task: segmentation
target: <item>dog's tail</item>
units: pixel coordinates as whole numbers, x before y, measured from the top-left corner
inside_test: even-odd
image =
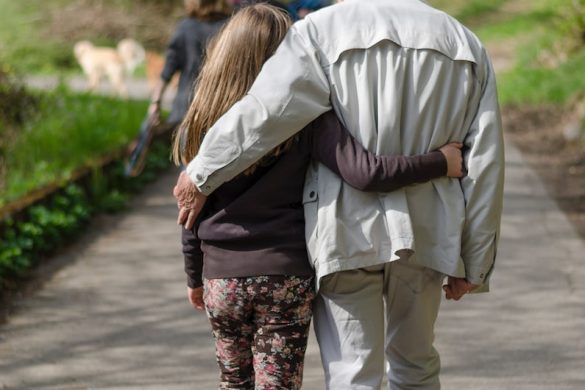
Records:
[[[142,63],[145,59],[145,49],[135,40],[131,38],[127,38],[120,41],[117,46],[117,50],[124,63],[126,70],[128,74],[132,74],[136,67]]]

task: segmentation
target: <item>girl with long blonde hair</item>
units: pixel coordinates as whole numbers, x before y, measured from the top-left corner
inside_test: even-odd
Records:
[[[197,88],[191,104],[181,126],[181,137],[175,137],[173,156],[176,163],[186,164],[196,155],[206,130],[236,102],[247,93],[266,59],[272,55],[288,30],[292,22],[284,10],[262,3],[243,8],[209,45],[207,57],[196,82]]]
[[[305,173],[312,158],[324,164],[354,187],[370,191],[391,191],[400,187],[446,175],[461,176],[461,161],[460,145],[447,145],[437,151],[417,156],[376,156],[362,148],[331,112],[322,115],[293,138],[276,148],[246,171],[218,188],[208,199],[193,230],[183,230],[183,248],[189,300],[196,309],[206,309],[216,343],[216,356],[220,369],[220,389],[300,389],[302,379],[303,363],[315,293],[312,268],[306,251],[303,204],[317,201],[318,194],[304,190]],[[291,24],[288,14],[277,8],[266,4],[255,4],[242,9],[232,17],[208,48],[207,57],[197,81],[195,95],[187,114],[174,139],[173,156],[176,163],[188,163],[197,153],[206,132],[218,118],[247,93],[265,61],[274,53]]]

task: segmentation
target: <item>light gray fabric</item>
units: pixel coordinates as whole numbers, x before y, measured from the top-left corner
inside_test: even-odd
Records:
[[[388,382],[391,390],[419,389],[424,390],[436,390],[440,388],[438,375],[440,366],[438,353],[433,347],[434,335],[433,328],[439,309],[443,275],[431,269],[413,264],[403,260],[355,270],[338,272],[323,278],[320,292],[314,304],[314,324],[326,377],[327,388],[333,390],[362,390],[379,389],[382,381],[384,354],[390,363]],[[384,329],[384,318],[388,320]]]
[[[246,168],[264,154],[302,128],[320,114],[333,107],[344,124],[361,143],[376,153],[411,155],[431,151],[450,141],[463,141],[467,149],[463,156],[469,175],[461,180],[446,177],[386,194],[358,192],[322,165],[313,164],[307,175],[305,194],[315,191],[319,197],[305,203],[307,242],[318,279],[330,273],[384,263],[414,252],[420,264],[452,276],[464,277],[486,290],[495,258],[502,204],[504,161],[502,131],[493,69],[485,51],[475,35],[447,15],[418,0],[349,0],[314,13],[294,25],[273,57],[268,61],[248,94],[221,118],[209,131],[198,155],[188,166],[187,172],[200,189],[207,194]]]

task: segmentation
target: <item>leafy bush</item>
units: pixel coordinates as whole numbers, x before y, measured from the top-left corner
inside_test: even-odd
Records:
[[[47,204],[31,206],[18,220],[10,219],[4,221],[1,234],[3,238],[0,242],[0,281],[9,277],[21,275],[37,262],[41,253],[47,253],[53,250],[66,238],[75,233],[82,224],[88,219],[92,212],[92,208],[84,191],[78,185],[69,185],[61,192],[53,197]]]
[[[31,95],[13,78],[5,76],[0,89],[0,102],[7,103],[1,106],[2,123],[11,123],[10,142],[3,142],[3,177],[0,195],[0,207],[5,204],[48,184],[57,185],[63,182],[64,187],[45,200],[28,208],[11,218],[0,222],[0,288],[6,281],[23,275],[45,255],[53,251],[80,231],[81,227],[94,212],[114,212],[124,208],[131,194],[141,189],[145,183],[156,177],[156,171],[169,166],[168,139],[153,145],[147,159],[145,172],[139,177],[130,179],[124,176],[123,163],[118,159],[103,166],[104,156],[116,156],[116,150],[121,151],[137,134],[138,128],[146,109],[146,102],[122,101],[111,98],[74,93],[63,87],[49,93]],[[91,173],[69,185],[73,173],[84,167],[91,167]],[[6,126],[1,126],[0,140],[7,139]]]
[[[471,0],[466,2],[465,6],[460,9],[455,15],[456,18],[466,23],[473,23],[473,21],[478,19],[483,18],[499,10],[499,9],[505,2],[505,0],[493,0],[489,1],[481,0]]]
[[[429,0],[428,2],[433,6],[446,12],[467,25],[475,25],[483,19],[497,12],[506,2],[506,0]]]
[[[556,39],[559,39],[561,44],[568,55],[569,55],[583,48],[585,44],[585,0],[571,0],[569,3],[560,8],[554,22],[554,27],[557,31]]]
[[[501,39],[508,39],[515,48],[513,53],[517,64],[512,68],[498,75],[498,88],[502,104],[566,104],[577,94],[585,90],[585,79],[582,75],[585,64],[585,0],[547,0],[542,2],[529,4],[512,19],[505,20],[495,25],[488,25],[480,30],[481,36],[488,37],[501,43]]]
[[[30,117],[38,105],[38,99],[28,93],[20,81],[16,79],[8,65],[0,63],[0,192],[5,188],[6,174],[6,159],[7,151],[16,138],[20,127],[25,121],[27,117]]]
[[[499,93],[502,104],[541,104],[545,103],[564,104],[571,100],[575,94],[585,90],[585,79],[582,75],[585,64],[585,51],[580,52],[568,58],[569,59],[554,69],[531,66],[530,58],[535,58],[538,47],[525,48],[525,55],[516,68],[499,76]]]
[[[22,125],[26,118],[37,108],[38,99],[27,92],[23,84],[17,79],[9,65],[0,63],[0,131],[10,126],[15,126]],[[0,137],[2,137],[3,133],[0,133]]]
[[[58,191],[47,200],[26,209],[13,218],[2,221],[0,228],[0,289],[6,282],[23,276],[45,256],[62,246],[78,235],[91,216],[98,212],[116,212],[125,208],[132,193],[136,193],[157,176],[157,172],[170,166],[168,140],[162,140],[152,145],[143,174],[134,178],[124,177],[122,161],[116,161],[103,168],[97,168],[88,176],[74,183],[66,185],[62,190]]]

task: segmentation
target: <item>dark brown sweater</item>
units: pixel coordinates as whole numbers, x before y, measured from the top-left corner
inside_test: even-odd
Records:
[[[221,186],[209,197],[193,231],[183,230],[182,239],[188,285],[193,288],[202,286],[202,276],[208,279],[270,275],[311,275],[313,271],[308,260],[304,230],[304,215],[302,202],[305,174],[311,159],[315,159],[342,177],[349,185],[364,191],[388,192],[409,185],[446,175],[447,163],[442,153],[437,151],[415,156],[377,156],[363,148],[341,124],[333,112],[327,112],[303,129],[289,150],[277,157],[266,160],[251,174],[242,174]]]

